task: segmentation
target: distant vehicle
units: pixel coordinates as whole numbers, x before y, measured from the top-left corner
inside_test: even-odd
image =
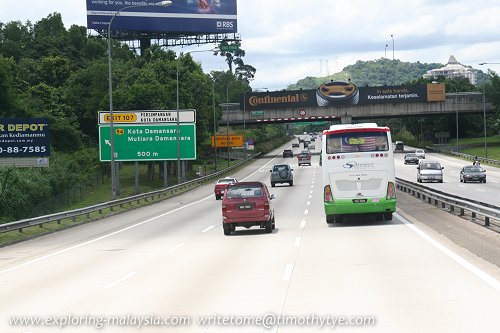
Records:
[[[311,165],[311,153],[306,149],[307,150],[302,150],[302,152],[297,156],[298,164],[300,167],[302,164],[306,164]]]
[[[420,159],[425,159],[425,151],[422,149],[417,149],[416,148],[415,153],[418,157]]]
[[[314,150],[315,148],[315,144],[311,143],[312,144],[309,144],[307,148],[310,150]]]
[[[299,143],[298,142],[294,142],[293,144],[292,142],[292,148],[298,148],[299,147]]]
[[[344,215],[361,214],[373,214],[379,220],[391,220],[393,213],[396,209],[396,198],[394,154],[391,143],[391,135],[389,127],[380,127],[375,123],[332,125],[329,130],[323,131],[322,137],[321,156],[323,184],[323,192],[324,210],[327,223],[342,222]]]
[[[486,183],[486,170],[479,166],[475,166],[467,165],[468,166],[463,166],[460,173],[460,182],[464,182],[464,183],[473,181],[478,182]]]
[[[307,149],[310,144],[311,144],[310,140],[306,140],[303,142],[304,148],[305,149],[306,147]]]
[[[436,182],[443,183],[443,171],[444,167],[442,167],[438,161],[420,160],[417,169],[417,182],[422,182],[426,181],[431,182]]]
[[[285,149],[282,154],[282,155],[284,158],[287,157],[293,157],[293,151],[290,149]]]
[[[415,153],[409,153],[404,156],[404,164],[418,164],[419,162],[419,158],[417,154]]]
[[[291,186],[293,186],[293,175],[292,173],[293,169],[287,164],[278,164],[273,166],[273,167],[270,171],[271,173],[270,178],[270,182],[272,187],[275,187],[275,184],[280,183],[287,183]]]
[[[222,198],[226,189],[229,184],[236,183],[238,179],[230,177],[224,177],[226,178],[219,179],[216,183],[214,189],[216,200],[218,200]]]
[[[275,194],[270,194],[266,185],[261,182],[240,182],[229,185],[222,201],[222,209],[223,227],[224,235],[230,235],[238,227],[242,227],[249,228],[253,226],[258,226],[265,229],[265,233],[271,233],[275,226],[274,206],[272,200],[276,198]]]
[[[404,151],[404,145],[403,141],[396,141],[395,144],[395,151]]]

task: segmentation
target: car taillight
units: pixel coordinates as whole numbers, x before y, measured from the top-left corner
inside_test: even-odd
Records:
[[[227,208],[225,204],[223,204],[222,207],[222,215],[225,216],[226,216],[227,210]]]
[[[387,190],[386,199],[395,199],[396,195],[395,191],[395,187],[394,183],[390,182],[388,182]]]
[[[333,198],[330,185],[326,185],[324,188],[324,201],[327,202],[333,202]]]
[[[269,210],[269,208],[270,206],[268,201],[265,201],[264,204],[264,208],[265,210]]]

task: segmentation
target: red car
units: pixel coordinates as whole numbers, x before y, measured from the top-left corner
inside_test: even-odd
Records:
[[[222,198],[226,189],[229,184],[236,183],[237,181],[237,179],[236,178],[226,177],[225,178],[219,179],[216,184],[214,190],[216,200],[218,200]]]
[[[303,164],[306,164],[311,165],[311,153],[307,150],[302,150],[302,152],[297,156],[298,164],[299,166]]]
[[[275,194],[270,194],[267,187],[263,182],[241,182],[228,185],[226,192],[222,201],[222,207],[223,227],[224,235],[230,235],[238,227],[242,227],[249,228],[253,226],[258,226],[265,229],[265,233],[271,233],[275,226],[274,210],[272,200],[276,198]]]

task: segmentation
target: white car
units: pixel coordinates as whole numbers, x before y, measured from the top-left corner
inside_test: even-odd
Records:
[[[418,157],[420,159],[425,159],[425,151],[422,149],[417,149],[416,148],[415,153]]]

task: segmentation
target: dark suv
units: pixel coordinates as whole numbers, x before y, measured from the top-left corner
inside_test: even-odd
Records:
[[[283,157],[293,157],[293,151],[290,149],[285,149],[283,152]]]
[[[270,179],[271,186],[274,187],[276,183],[287,183],[291,186],[293,186],[293,175],[292,173],[293,169],[287,164],[278,164],[273,166],[273,168],[269,171],[271,172]]]

